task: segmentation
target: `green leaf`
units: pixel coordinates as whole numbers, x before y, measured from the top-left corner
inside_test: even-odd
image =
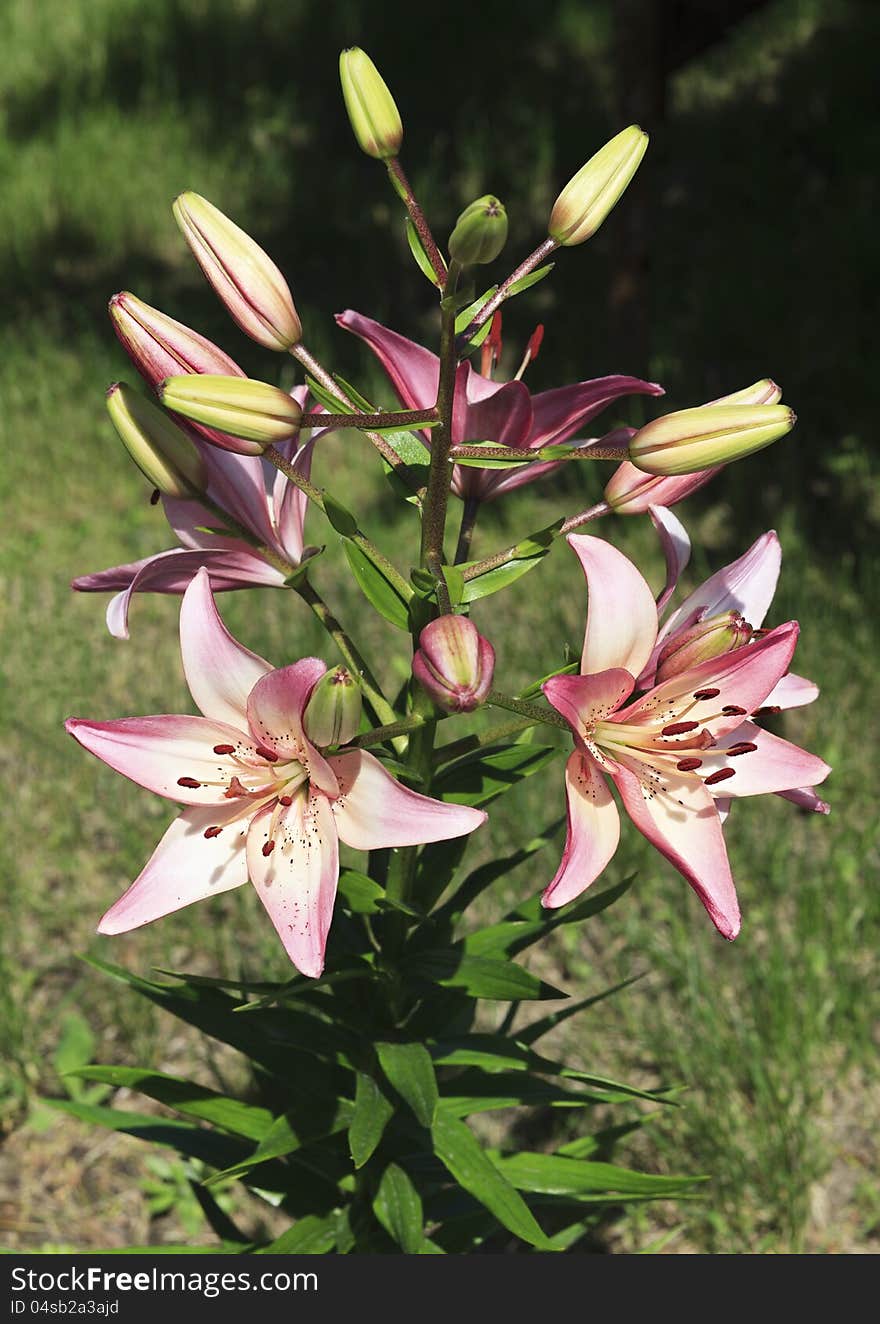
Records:
[[[501,953],[512,956],[564,925],[583,922],[602,911],[615,902],[629,889],[636,875],[632,875],[617,885],[590,895],[576,904],[549,911],[541,906],[540,896],[535,896],[524,903],[502,921],[467,935],[463,940],[464,949],[470,954],[496,956]]]
[[[457,315],[455,321],[455,332],[458,336],[465,330],[476,315],[496,292],[497,286],[493,286],[464,308]],[[484,340],[491,326],[491,318],[477,334]],[[479,342],[475,337],[470,343],[475,347]]]
[[[380,615],[401,630],[409,633],[409,615],[407,603],[384,575],[349,537],[343,537],[343,546],[348,563],[359,586],[367,599]]]
[[[528,558],[539,554],[550,547],[558,535],[565,518],[561,517],[550,525],[529,535],[516,544],[515,553],[518,558]]]
[[[382,433],[386,441],[403,462],[410,468],[424,468],[426,475],[430,465],[430,452],[422,440],[413,431],[387,430]]]
[[[440,1109],[462,1118],[477,1113],[524,1106],[562,1108],[573,1108],[627,1101],[628,1096],[594,1089],[566,1088],[560,1083],[542,1079],[523,1071],[485,1072],[477,1068],[467,1068],[448,1081],[444,1081]]]
[[[392,908],[413,917],[422,917],[422,912],[409,904],[388,896],[384,888],[366,875],[355,870],[345,868],[340,872],[339,890],[348,908],[355,914],[375,914]]]
[[[572,661],[548,673],[537,680],[520,692],[520,698],[532,698],[541,692],[541,688],[546,681],[559,675],[578,674],[580,669],[579,661]]]
[[[432,793],[437,797],[476,807],[484,806],[513,787],[520,781],[539,771],[556,756],[557,748],[533,744],[517,743],[469,754],[445,767],[432,783]]]
[[[513,297],[529,288],[540,281],[551,272],[555,264],[551,262],[540,267],[520,278],[509,287],[507,298]]]
[[[351,413],[356,412],[350,405],[331,392],[313,377],[306,375],[306,381],[310,392],[320,404],[333,413]]]
[[[505,588],[539,565],[546,554],[546,551],[530,557],[511,560],[486,572],[478,577],[466,580],[464,594],[462,601],[467,604],[493,594]],[[459,568],[465,571],[468,566],[464,565]]]
[[[588,1161],[548,1154],[523,1151],[504,1157],[490,1151],[490,1159],[511,1184],[519,1190],[549,1195],[579,1196],[585,1194],[601,1194],[613,1198],[631,1195],[637,1196],[670,1197],[687,1193],[692,1186],[706,1179],[701,1177],[663,1176],[641,1173],[607,1163]]]
[[[333,379],[344,393],[348,396],[357,410],[364,413],[371,413],[378,412],[377,407],[368,400],[350,383],[338,373],[332,373]]]
[[[441,569],[446,585],[451,604],[454,610],[461,603],[464,593],[465,582],[461,571],[457,566],[443,565]]]
[[[568,995],[534,976],[520,966],[510,961],[468,956],[457,948],[445,948],[420,952],[404,958],[400,967],[407,975],[449,988],[463,989],[469,996],[494,1000],[540,1000],[566,998]]]
[[[438,1099],[437,1083],[430,1054],[423,1044],[414,1042],[406,1043],[382,1042],[376,1044],[376,1050],[382,1070],[393,1087],[407,1103],[422,1126],[430,1127],[435,1117]]]
[[[460,1186],[489,1210],[503,1226],[529,1244],[543,1249],[547,1247],[547,1239],[525,1202],[489,1158],[467,1126],[462,1122],[440,1111],[432,1128],[432,1136],[434,1152]]]
[[[257,1251],[256,1254],[321,1254],[328,1253],[335,1249],[338,1217],[335,1213],[322,1217],[308,1215],[300,1219],[269,1245]]]
[[[518,1037],[523,1043],[531,1044],[565,1020],[631,985],[644,977],[640,975],[624,980],[600,993],[570,1004],[530,1024],[518,1033]]]
[[[349,1146],[352,1159],[356,1168],[362,1167],[373,1154],[394,1111],[394,1107],[371,1076],[358,1072],[353,1116],[349,1128]]]
[[[235,1163],[224,1168],[206,1180],[205,1185],[211,1187],[225,1184],[230,1180],[242,1177],[259,1164],[294,1154],[305,1146],[345,1129],[349,1124],[352,1114],[352,1104],[344,1100],[337,1100],[335,1107],[323,1109],[319,1112],[306,1108],[288,1112],[274,1119],[270,1128],[265,1132],[255,1150]]]
[[[46,1099],[46,1103],[49,1107],[69,1114],[87,1123],[133,1136],[148,1142],[170,1148],[187,1157],[196,1158],[215,1167],[225,1167],[242,1160],[248,1149],[241,1140],[224,1136],[217,1132],[175,1119],[161,1118],[68,1100]]]
[[[503,877],[547,845],[560,826],[566,821],[562,816],[543,833],[509,856],[487,862],[469,874],[455,892],[434,914],[437,921],[454,927],[472,901],[496,881],[499,877]]]
[[[328,520],[336,531],[344,536],[349,538],[358,532],[358,522],[355,516],[329,493],[325,491],[323,495],[324,507],[324,512]]]
[[[99,1081],[117,1088],[129,1088],[140,1092],[187,1116],[206,1121],[231,1134],[259,1141],[271,1127],[274,1119],[271,1111],[223,1095],[215,1091],[174,1076],[139,1068],[96,1065],[80,1068],[75,1074],[82,1079]]]
[[[410,250],[419,268],[426,277],[435,287],[440,287],[430,261],[415,226],[408,216],[405,221],[406,236]]]
[[[417,1190],[407,1173],[395,1163],[390,1163],[384,1171],[372,1206],[378,1220],[406,1254],[421,1254],[424,1238],[422,1202]]]

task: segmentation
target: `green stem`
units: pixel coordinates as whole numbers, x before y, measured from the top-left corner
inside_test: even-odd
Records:
[[[533,718],[521,718],[494,726],[481,733],[475,733],[435,750],[433,757],[434,766],[438,767],[477,750],[517,735],[537,724]]]
[[[563,536],[602,516],[611,512],[611,507],[607,502],[603,501],[571,517],[563,523],[560,529],[560,536]]]
[[[398,721],[395,712],[384,696],[361,653],[341,625],[326,602],[306,578],[293,585],[293,589],[311,609],[337,647],[340,654],[352,673],[358,680],[365,696],[372,708],[378,721],[388,724],[394,724]]]
[[[447,284],[447,269],[423,212],[416,199],[399,160],[395,157],[386,161],[388,172],[395,190],[403,201],[436,278],[439,290],[443,291]]]
[[[477,562],[472,563],[462,570],[465,581],[478,578],[488,572],[517,558],[518,543],[509,546]],[[610,508],[604,501],[572,517],[561,526],[558,537],[610,512]]]
[[[457,565],[467,560],[473,535],[481,504],[480,500],[469,496],[464,502],[454,563]]]
[[[351,747],[363,748],[384,743],[397,737],[408,734],[425,726],[430,719],[414,714],[407,717],[376,728],[356,737],[347,743]]]
[[[575,446],[560,455],[560,446],[556,445],[545,448],[523,449],[510,447],[461,444],[452,448],[449,459],[456,461],[465,459],[495,461],[505,460],[515,464],[525,465],[537,462],[555,461],[560,463],[588,460],[623,461],[629,457],[628,444]]]
[[[555,726],[569,732],[570,728],[565,719],[552,708],[540,706],[529,701],[506,695],[496,690],[491,690],[486,699],[488,704],[514,712],[530,719],[535,723],[542,723]]]
[[[395,428],[404,430],[424,426],[436,422],[436,410],[432,410],[364,413],[360,412],[347,413],[309,412],[302,413],[299,423],[301,428],[339,428],[348,427],[368,432],[376,428]],[[337,395],[342,397],[337,387]]]
[[[558,241],[549,237],[521,263],[498,288],[495,293],[477,313],[471,322],[458,337],[459,343],[465,345],[486,322],[507,298],[513,285],[536,268],[548,256],[558,247]]]
[[[333,377],[311,354],[302,343],[292,346],[290,352],[303,365],[307,372],[329,392],[357,412],[357,407],[355,403]],[[391,467],[400,471],[405,480],[405,465],[397,453],[379,433],[371,430],[364,433]]]

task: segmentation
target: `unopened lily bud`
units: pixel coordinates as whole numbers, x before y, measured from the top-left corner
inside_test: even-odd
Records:
[[[797,419],[792,409],[782,405],[735,405],[713,404],[676,412],[653,421],[638,431],[630,442],[629,457],[636,467],[648,473],[666,476],[688,474],[741,458],[763,448],[788,433]]]
[[[772,379],[766,378],[754,383],[745,388],[714,400],[709,403],[714,406],[742,404],[767,405],[777,404],[782,399],[782,389]]]
[[[636,171],[647,149],[648,136],[638,125],[632,125],[619,133],[607,143],[581,168],[560,193],[553,207],[548,227],[548,234],[563,246],[572,246],[584,242],[594,234],[621,197]]]
[[[387,159],[395,157],[399,151],[403,135],[402,122],[394,99],[372,60],[361,48],[353,47],[342,52],[340,56],[340,76],[345,106],[358,144],[366,154],[376,159]]]
[[[255,341],[269,349],[287,351],[301,340],[302,330],[289,287],[278,267],[252,238],[206,199],[193,192],[185,192],[176,199],[173,209],[178,224],[204,274],[240,328]]]
[[[304,726],[309,739],[320,748],[347,744],[358,732],[361,718],[362,698],[360,686],[344,666],[338,666],[324,674],[313,690],[304,713]]]
[[[191,440],[156,406],[124,383],[116,382],[108,389],[106,398],[107,408],[114,426],[130,455],[154,488],[169,497],[186,498],[203,492],[207,485],[207,475],[203,459]]]
[[[251,442],[254,454],[271,445],[285,441],[297,435],[302,411],[298,403],[278,387],[252,379],[204,374],[170,377],[160,384],[157,392],[162,403],[169,409],[185,417]]]
[[[736,610],[731,610],[701,621],[669,637],[660,651],[656,673],[656,683],[662,683],[708,660],[736,650],[749,642],[753,633],[752,628]]]
[[[507,238],[508,220],[506,210],[500,200],[492,195],[485,195],[468,206],[459,216],[448,243],[450,257],[463,266],[490,263],[501,253]]]
[[[491,688],[494,673],[495,653],[491,644],[481,636],[471,621],[463,616],[445,615],[427,625],[421,632],[418,649],[413,659],[413,674],[437,705],[447,711],[472,711],[484,701]]]

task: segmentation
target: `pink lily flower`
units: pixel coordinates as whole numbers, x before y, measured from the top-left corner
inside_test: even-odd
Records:
[[[811,787],[821,783],[831,770],[822,760],[746,720],[763,706],[788,669],[798,636],[797,622],[784,623],[748,646],[704,662],[630,700],[637,681],[655,650],[658,630],[656,606],[649,587],[635,566],[623,554],[598,538],[570,535],[568,540],[579,559],[588,583],[589,605],[580,676],[557,676],[544,683],[543,692],[572,728],[576,747],[566,766],[568,833],[561,866],[542,896],[544,906],[558,907],[588,888],[611,859],[619,843],[619,814],[605,777],[611,778],[634,825],[678,869],[696,892],[721,935],[732,940],[740,930],[740,913],[723,837],[718,799]]]
[[[303,529],[307,500],[299,489],[261,458],[223,450],[189,431],[208,469],[208,496],[253,537],[258,547],[233,532],[226,536],[218,528],[218,516],[195,500],[161,497],[165,513],[180,545],[135,562],[77,577],[71,582],[74,590],[86,592],[115,591],[106,611],[107,629],[117,638],[129,638],[128,617],[132,595],[138,592],[182,594],[201,566],[208,570],[214,591],[266,586],[283,587],[288,575],[272,560],[273,556],[295,569],[305,558]],[[292,463],[304,477],[309,477],[316,433],[294,454]],[[304,404],[305,388],[297,388],[297,396]],[[289,454],[290,445],[279,447]]]
[[[453,439],[456,444],[474,441],[497,441],[510,448],[533,449],[569,442],[576,430],[616,400],[630,394],[663,395],[661,386],[628,376],[613,375],[531,395],[522,380],[500,383],[474,370],[466,360],[457,367],[453,413]],[[339,325],[360,337],[377,356],[405,409],[430,410],[436,403],[439,377],[439,359],[430,351],[357,312],[347,310],[335,318]],[[480,501],[488,501],[557,469],[562,461],[550,461],[495,470],[455,465],[451,489],[460,497]],[[572,445],[589,445],[596,439],[590,438]]]
[[[135,783],[186,806],[168,829],[144,870],[101,920],[97,931],[108,935],[127,932],[188,905],[252,881],[292,962],[305,976],[321,975],[339,875],[338,842],[363,850],[428,843],[467,834],[485,822],[485,812],[420,796],[396,782],[373,755],[355,748],[324,754],[310,741],[302,717],[313,689],[327,669],[321,660],[310,657],[278,670],[234,640],[217,613],[206,568],[200,569],[185,592],[181,608],[180,633],[183,666],[189,688],[202,716],[166,715],[93,722],[69,718],[65,728],[80,744]]]

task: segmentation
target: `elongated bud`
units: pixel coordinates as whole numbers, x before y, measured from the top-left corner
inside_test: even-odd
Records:
[[[752,628],[736,610],[731,610],[701,621],[671,636],[665,643],[659,654],[655,683],[662,683],[682,673],[703,662],[738,649],[749,642],[753,633]]]
[[[791,409],[782,405],[735,405],[713,404],[676,412],[653,421],[638,431],[630,442],[629,457],[636,467],[648,473],[665,476],[687,474],[743,457],[759,450],[788,433],[794,425],[796,417]]]
[[[636,171],[647,149],[648,136],[638,125],[631,125],[619,133],[607,143],[581,168],[560,193],[553,207],[548,227],[548,234],[564,246],[572,246],[584,242],[594,234],[621,197]]]
[[[169,377],[158,386],[158,396],[166,407],[185,417],[251,442],[255,453],[270,445],[285,441],[295,436],[298,431],[302,411],[298,403],[278,387],[252,379],[204,374]]]
[[[184,192],[176,200],[172,209],[178,224],[204,274],[240,328],[255,341],[269,349],[286,351],[301,340],[302,330],[289,287],[277,266],[254,240],[206,199],[193,192]]]
[[[412,666],[413,674],[437,705],[447,711],[472,711],[484,701],[491,688],[494,673],[495,653],[491,644],[481,636],[471,621],[463,616],[445,615],[426,626],[422,631]]]
[[[744,404],[763,405],[775,405],[782,399],[782,390],[772,379],[766,378],[756,382],[749,386],[725,396],[719,397],[709,403],[713,406]]]
[[[370,57],[361,48],[353,47],[342,52],[340,56],[340,76],[345,106],[358,144],[366,154],[376,159],[388,159],[397,156],[402,141],[403,128],[398,109],[388,88]]]
[[[358,732],[361,718],[362,696],[360,687],[347,668],[338,666],[326,672],[314,688],[304,713],[304,726],[309,739],[320,748],[347,744]]]
[[[492,195],[486,195],[471,203],[459,216],[448,243],[450,257],[464,266],[490,263],[501,253],[507,238],[508,222],[506,210],[500,200]]]
[[[207,485],[207,476],[203,459],[190,439],[156,406],[126,384],[117,382],[108,389],[106,399],[107,408],[114,426],[130,455],[154,488],[169,497],[191,497],[204,491]]]

